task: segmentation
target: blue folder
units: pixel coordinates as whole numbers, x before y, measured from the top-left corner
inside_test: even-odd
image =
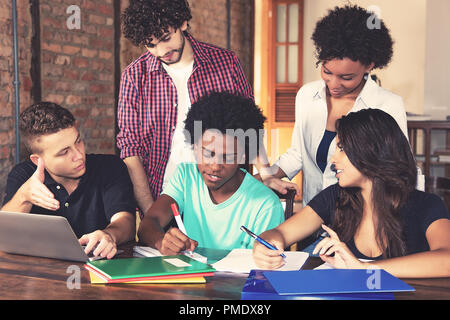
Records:
[[[328,269],[326,270],[310,270],[288,271],[279,272],[275,271],[267,271],[263,273],[274,289],[278,294],[283,295],[318,294],[367,293],[388,292],[397,292],[414,291],[416,290],[401,280],[393,276],[384,270],[336,269]]]
[[[353,293],[331,294],[314,294],[292,295],[279,295],[274,289],[270,283],[266,278],[263,270],[252,270],[247,279],[242,290],[241,297],[242,300],[313,300],[393,300],[394,296],[393,293],[387,292]],[[285,272],[283,271],[274,271],[277,272]]]

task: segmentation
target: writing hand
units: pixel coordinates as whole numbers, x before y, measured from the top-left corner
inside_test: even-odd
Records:
[[[198,246],[198,242],[189,238],[182,232],[177,228],[171,228],[164,236],[161,244],[161,248],[158,250],[164,255],[175,255],[179,254],[183,251],[187,250],[192,251]]]
[[[281,255],[284,251],[279,249],[277,250],[272,250],[257,241],[254,241],[253,250],[253,259],[255,263],[259,268],[264,269],[277,269],[284,265],[285,261]],[[265,237],[264,240],[275,246],[277,248],[284,248],[284,244],[280,242],[275,239]]]

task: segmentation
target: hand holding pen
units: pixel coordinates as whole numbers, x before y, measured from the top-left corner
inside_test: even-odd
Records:
[[[243,227],[242,225],[240,229],[245,232],[257,241],[262,244],[268,248],[272,250],[277,250],[275,251],[279,250],[274,246],[258,236],[252,232],[244,226]],[[284,258],[286,258],[286,256],[282,253],[279,255],[282,256]]]
[[[286,257],[282,249],[277,249],[284,247],[281,241],[277,241],[275,237],[270,237],[275,231],[273,230],[267,231],[263,233],[265,239],[271,239],[267,241],[261,237],[256,235],[244,226],[240,229],[245,232],[250,236],[255,239],[253,250],[253,257],[256,264],[259,268],[264,269],[276,269],[284,265]]]
[[[177,225],[181,232],[187,237],[188,237],[187,232],[185,228],[184,224],[181,218],[181,216],[175,203],[172,203],[171,205],[172,211],[174,215]],[[188,252],[192,257],[192,251],[190,250]]]
[[[160,251],[163,255],[175,255],[179,254],[185,250],[192,251],[198,246],[198,242],[189,238],[186,233],[186,230],[182,221],[177,207],[174,202],[171,206],[172,211],[176,220],[178,228],[172,228],[166,232],[162,240]]]

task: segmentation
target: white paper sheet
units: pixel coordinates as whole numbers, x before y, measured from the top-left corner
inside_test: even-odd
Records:
[[[135,246],[133,249],[135,253],[137,253],[145,257],[149,257],[162,256],[162,254],[157,249],[149,247],[141,246]],[[207,263],[207,257],[205,257],[195,252],[193,252],[191,256],[188,252],[185,251],[181,253],[193,259],[203,263]]]
[[[253,269],[262,269],[257,267],[253,259],[252,253],[252,249],[233,249],[226,257],[212,265],[217,271],[240,273],[249,273]],[[284,253],[286,256],[286,264],[277,270],[286,271],[299,270],[307,260],[309,256],[308,252],[290,251],[285,251]]]

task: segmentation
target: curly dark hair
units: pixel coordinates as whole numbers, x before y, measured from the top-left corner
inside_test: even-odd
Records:
[[[52,134],[64,129],[72,127],[75,125],[75,119],[70,111],[55,103],[49,102],[40,102],[27,107],[21,114],[19,120],[19,129],[25,145],[30,152],[38,152],[33,147],[32,140],[40,136],[45,135]]]
[[[393,53],[393,41],[387,28],[381,19],[375,20],[380,23],[369,28],[370,23],[374,18],[373,14],[358,6],[347,6],[343,7],[336,7],[332,10],[329,10],[328,15],[317,22],[312,38],[316,48],[317,64],[321,62],[333,59],[339,59],[348,58],[354,61],[358,61],[363,65],[368,66],[374,62],[374,68],[383,68],[388,65],[391,60]]]
[[[241,132],[245,137],[245,146],[246,164],[255,159],[258,154],[264,127],[264,123],[266,119],[259,108],[254,104],[253,100],[226,92],[214,92],[200,98],[197,102],[192,104],[185,121],[185,131],[187,143],[195,144],[201,137],[195,129],[195,122],[201,122],[201,134],[210,129],[214,129],[219,131],[224,134],[231,130],[237,136]],[[257,149],[249,148],[251,144]],[[257,139],[252,141],[252,138]]]
[[[389,258],[404,255],[406,251],[405,240],[403,232],[404,221],[402,219],[400,211],[415,188],[417,180],[417,170],[415,160],[408,141],[393,117],[380,109],[364,109],[357,112],[353,112],[336,121],[336,129],[339,140],[338,146],[343,149],[349,160],[361,173],[372,181],[372,197],[374,209],[377,215],[376,238],[385,258]],[[364,202],[359,188],[339,188],[339,198],[337,202],[334,227],[340,236],[342,241],[347,242],[352,240],[362,219]]]
[[[130,4],[124,11],[122,15],[123,31],[124,36],[137,46],[144,45],[149,45],[153,39],[160,39],[165,33],[169,32],[169,27],[176,29],[180,28],[186,20],[187,22],[192,18],[189,5],[187,0],[130,0]]]

